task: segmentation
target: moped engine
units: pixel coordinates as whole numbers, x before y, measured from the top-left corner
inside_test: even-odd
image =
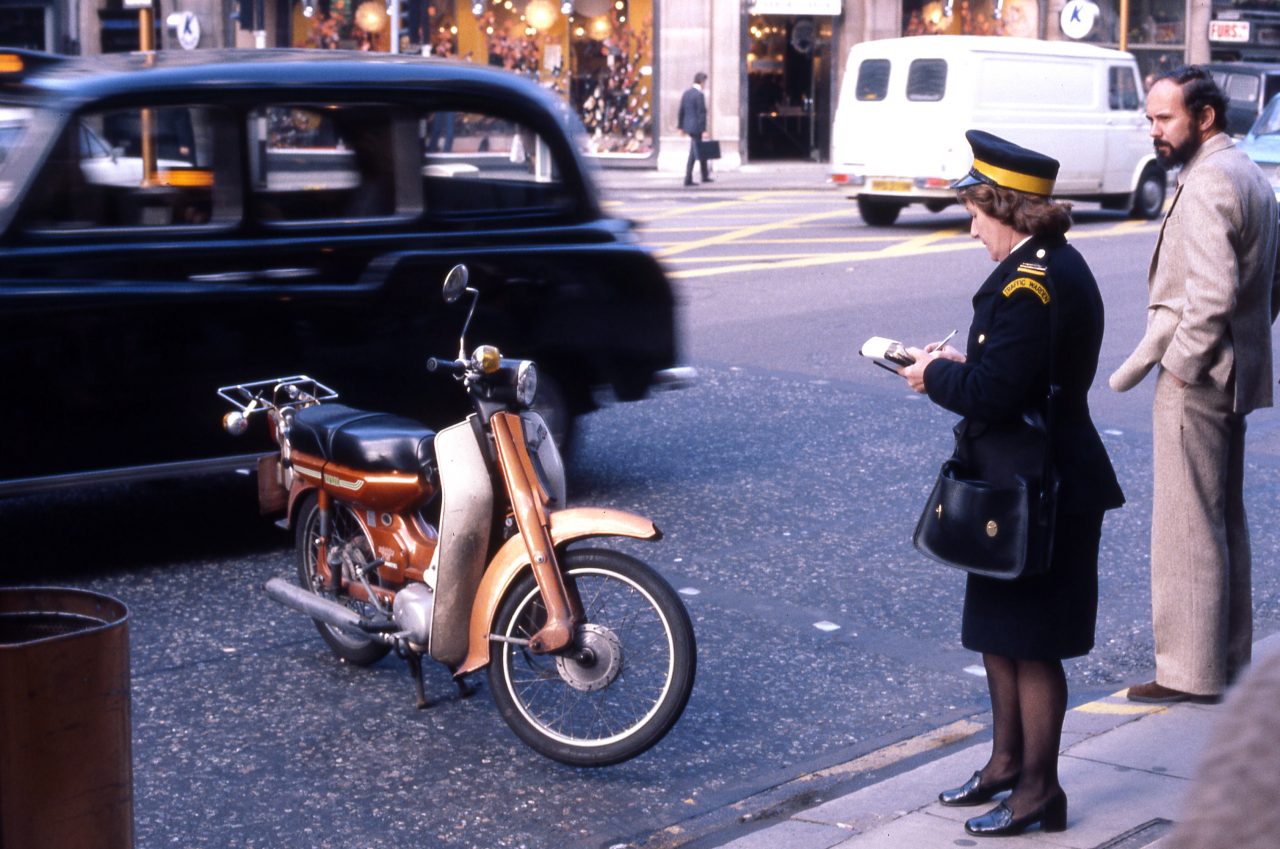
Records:
[[[402,631],[407,632],[410,644],[416,649],[425,651],[428,645],[431,631],[434,593],[427,585],[419,583],[413,583],[398,591],[395,596],[393,604],[393,618]]]

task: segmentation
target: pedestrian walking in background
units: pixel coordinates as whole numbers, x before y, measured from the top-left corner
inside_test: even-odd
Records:
[[[1251,556],[1243,493],[1245,418],[1251,410],[1272,405],[1271,326],[1280,307],[1280,288],[1276,279],[1277,206],[1270,182],[1225,132],[1227,99],[1206,69],[1192,66],[1171,71],[1155,80],[1147,97],[1147,115],[1158,161],[1166,167],[1182,167],[1150,265],[1147,323],[1142,341],[1109,380],[1116,391],[1128,391],[1158,364],[1153,411],[1154,490],[1150,556],[1156,679],[1129,688],[1128,699],[1141,702],[1216,701],[1249,662],[1252,642]]]
[[[692,86],[683,93],[679,108],[677,124],[680,130],[690,136],[690,150],[685,173],[684,186],[694,186],[692,177],[695,160],[700,164],[702,183],[712,182],[708,168],[708,162],[702,149],[701,142],[707,128],[707,110],[704,90],[704,86],[708,78],[706,73],[698,72],[694,78]]]
[[[968,574],[963,611],[962,644],[982,654],[992,702],[993,736],[991,758],[964,784],[939,794],[945,806],[979,805],[1010,789],[1012,793],[991,811],[967,821],[966,832],[981,836],[1015,834],[1038,822],[1048,832],[1066,828],[1067,797],[1058,780],[1057,763],[1068,692],[1062,659],[1086,654],[1093,648],[1098,594],[1097,561],[1103,512],[1123,504],[1123,495],[1088,410],[1087,395],[1095,374],[1103,332],[1103,304],[1092,272],[1064,235],[1071,225],[1070,205],[1050,199],[1060,163],[982,131],[968,132],[975,160],[969,175],[953,185],[972,218],[971,235],[982,242],[998,265],[975,294],[966,355],[946,345],[907,349],[916,362],[900,371],[913,389],[960,416],[958,454],[969,458],[975,477],[991,481],[1010,474],[1008,466],[1024,440],[1023,415],[1044,408],[1051,377],[1057,386],[1048,453],[1060,482],[1051,563],[1046,574],[1009,581]],[[1052,330],[1050,303],[1059,313]]]

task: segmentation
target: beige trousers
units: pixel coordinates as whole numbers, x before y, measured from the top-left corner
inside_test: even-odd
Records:
[[[1153,409],[1154,481],[1151,556],[1152,597],[1157,683],[1170,688],[1201,695],[1219,695],[1249,663],[1252,641],[1251,557],[1249,536],[1243,498],[1245,418],[1232,412],[1232,395],[1203,384],[1179,388],[1162,368],[1158,378]]]

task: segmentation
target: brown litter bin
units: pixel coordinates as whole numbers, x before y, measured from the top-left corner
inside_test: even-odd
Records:
[[[115,599],[87,591],[57,588],[0,588],[0,849],[133,849],[133,803],[127,607]]]

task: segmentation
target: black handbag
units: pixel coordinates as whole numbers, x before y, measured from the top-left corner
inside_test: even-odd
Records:
[[[1001,483],[977,478],[963,459],[959,443],[955,454],[944,463],[913,533],[913,543],[924,555],[943,563],[972,573],[999,579],[1012,580],[1045,574],[1050,566],[1054,532],[1058,481],[1052,470],[1046,429],[1043,452],[1046,458],[1040,467]]]
[[[956,448],[951,458],[944,462],[913,534],[913,545],[927,557],[971,573],[1007,581],[1047,574],[1051,563],[1059,481],[1053,467],[1050,439],[1057,387],[1053,384],[1056,312],[1051,292],[1050,323],[1049,391],[1042,410],[1029,413],[1011,425],[993,428],[972,439],[965,421],[956,428]],[[995,463],[983,453],[999,457]]]

